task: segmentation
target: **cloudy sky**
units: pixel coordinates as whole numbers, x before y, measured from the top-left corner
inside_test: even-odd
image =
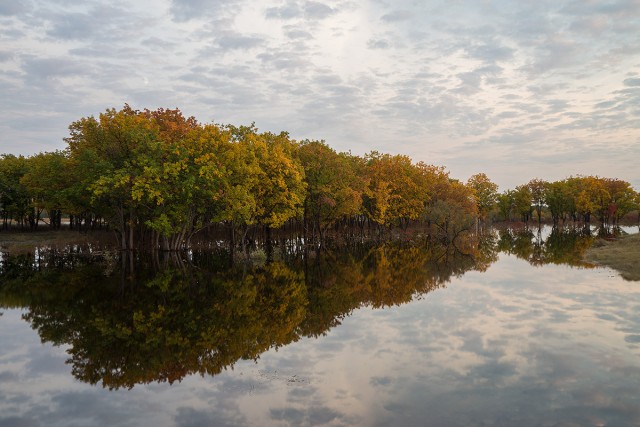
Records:
[[[26,155],[63,148],[68,125],[73,121],[127,103],[136,108],[176,107],[204,122],[247,124],[254,122],[260,130],[287,131],[296,139],[324,139],[335,149],[361,155],[372,150],[410,156],[413,160],[446,166],[454,177],[465,180],[473,173],[485,172],[504,190],[537,177],[552,180],[575,174],[591,174],[626,179],[640,190],[640,0],[547,0],[525,1],[493,0],[380,0],[346,1],[268,0],[140,0],[135,2],[115,0],[0,0],[0,152]]]

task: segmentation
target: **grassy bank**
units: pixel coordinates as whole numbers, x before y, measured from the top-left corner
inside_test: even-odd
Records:
[[[585,253],[585,261],[609,267],[619,272],[625,280],[640,281],[640,234],[635,234],[622,237],[613,241],[600,240]]]

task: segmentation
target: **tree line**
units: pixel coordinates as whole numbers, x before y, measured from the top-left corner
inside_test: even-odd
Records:
[[[624,215],[639,208],[640,197],[628,182],[610,178],[572,177],[554,183],[537,179],[499,194],[497,185],[481,172],[465,182],[450,177],[444,167],[414,162],[407,156],[386,154],[373,151],[363,156],[337,152],[323,141],[309,140],[295,141],[286,133],[260,132],[254,125],[240,126],[199,123],[194,117],[185,117],[179,109],[135,110],[126,104],[121,110],[109,109],[97,117],[86,117],[70,124],[65,150],[27,156],[0,155],[0,211],[3,229],[17,223],[20,227],[36,229],[44,215],[51,228],[61,228],[63,216],[71,227],[107,226],[116,231],[121,249],[128,250],[145,247],[174,250],[189,246],[192,237],[203,230],[214,228],[226,230],[232,245],[245,245],[250,235],[258,230],[268,236],[276,228],[303,234],[310,240],[323,240],[331,230],[341,233],[369,232],[382,233],[391,229],[403,230],[412,225],[418,225],[450,241],[479,221],[498,219],[530,221],[534,213],[541,222],[544,210],[555,222],[568,220],[590,222],[593,215],[603,223],[614,224]]]

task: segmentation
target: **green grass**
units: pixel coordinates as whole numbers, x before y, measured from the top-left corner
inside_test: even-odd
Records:
[[[609,267],[619,272],[624,279],[632,281],[640,281],[640,234],[635,234],[622,237],[613,241],[599,240],[585,254],[585,260],[588,262]]]

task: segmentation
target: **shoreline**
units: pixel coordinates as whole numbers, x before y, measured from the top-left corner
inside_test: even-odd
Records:
[[[14,254],[28,252],[34,248],[39,246],[62,247],[69,245],[89,243],[101,243],[113,241],[112,233],[102,230],[95,230],[88,233],[77,230],[71,230],[67,228],[56,230],[47,229],[31,230],[3,230],[0,234],[0,251],[6,251]]]
[[[610,240],[599,239],[592,247],[588,249],[584,255],[584,260],[589,263],[599,266],[609,267],[619,273],[622,278],[628,281],[640,281],[640,242],[640,234],[631,234],[609,241]]]
[[[28,252],[37,246],[62,247],[67,245],[92,243],[101,246],[107,246],[116,245],[113,234],[105,230],[94,230],[88,233],[66,228],[56,230],[45,229],[32,231],[23,230],[3,230],[0,234],[0,252],[6,252],[14,254]],[[600,238],[596,239],[593,244],[582,256],[582,261],[592,266],[608,267],[614,270],[624,279],[628,281],[640,281],[640,232],[619,237],[612,240]],[[511,226],[518,225],[512,223]],[[500,228],[499,224],[496,228]]]

